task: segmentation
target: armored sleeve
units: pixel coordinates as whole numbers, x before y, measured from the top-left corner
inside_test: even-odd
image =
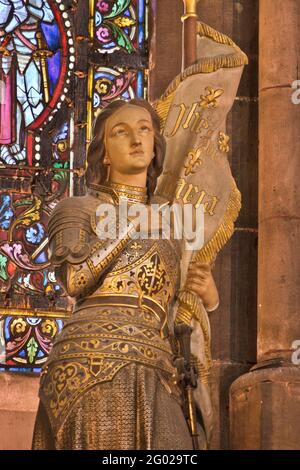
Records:
[[[51,9],[47,0],[30,0],[28,5],[28,9],[31,14],[44,22],[52,23],[54,19],[54,15]]]
[[[79,198],[69,198],[58,204],[50,218],[49,223],[49,250],[50,260],[55,270],[55,273],[57,278],[71,297],[79,298],[92,292],[98,288],[101,281],[101,276],[104,274],[111,264],[129,242],[135,229],[134,225],[128,221],[119,229],[119,237],[115,239],[106,238],[100,241],[93,229],[91,221],[94,218],[89,209],[80,207]]]
[[[13,10],[12,14],[11,19],[4,29],[7,34],[12,32],[17,28],[23,23],[25,22],[28,17],[28,12],[22,0],[12,0],[11,2]]]

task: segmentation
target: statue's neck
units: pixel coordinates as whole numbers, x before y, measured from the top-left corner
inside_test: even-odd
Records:
[[[138,186],[134,186],[125,184],[116,183],[112,181],[108,181],[106,184],[110,186],[115,192],[118,196],[120,200],[120,198],[135,202],[146,203],[148,199],[147,194],[147,188]]]
[[[101,186],[105,188],[110,188],[115,195],[120,199],[126,200],[129,202],[141,203],[146,204],[148,200],[147,188],[138,186],[134,186],[125,184],[116,183],[112,181],[107,181],[101,185],[93,184],[90,185],[90,188],[97,191],[101,191]]]

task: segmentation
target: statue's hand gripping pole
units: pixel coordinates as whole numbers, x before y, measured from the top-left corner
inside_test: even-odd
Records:
[[[189,427],[193,442],[193,446],[194,450],[199,450],[198,429],[197,427],[196,410],[193,394],[194,389],[197,387],[197,375],[194,367],[191,361],[191,340],[192,328],[188,325],[184,323],[178,323],[175,327],[175,335],[179,344],[179,357],[174,361],[177,367],[181,385],[183,390],[184,406],[184,411]]]

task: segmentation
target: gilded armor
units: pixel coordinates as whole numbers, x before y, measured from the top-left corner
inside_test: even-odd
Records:
[[[129,202],[146,202],[146,195],[129,187],[122,188],[106,185],[90,187],[86,196],[67,199],[58,204],[51,217],[49,225],[49,239],[50,253],[57,277],[75,302],[72,318],[67,322],[57,339],[42,372],[40,391],[41,406],[50,424],[52,436],[62,436],[70,418],[87,395],[98,390],[102,401],[101,391],[124,377],[124,388],[133,386],[126,377],[134,368],[142,374],[144,383],[151,378],[155,390],[158,386],[165,397],[160,399],[161,404],[166,400],[180,417],[178,423],[178,439],[173,438],[174,448],[190,445],[190,435],[181,408],[181,398],[177,383],[177,372],[173,364],[171,313],[175,295],[179,287],[179,274],[180,247],[176,240],[154,239],[132,239],[131,234],[136,229],[131,220],[119,228],[122,237],[111,240],[100,240],[97,236],[97,208],[101,202],[117,205],[122,197]],[[118,436],[108,444],[113,448],[120,446],[142,448],[153,448],[153,438],[145,430],[141,443],[121,444]],[[47,448],[43,438],[42,418],[37,421],[34,440],[34,448]],[[53,448],[67,445],[63,438],[53,437]],[[136,436],[136,424],[134,420],[129,424],[128,433]],[[101,438],[97,445],[105,449],[106,443]],[[134,406],[143,407],[142,401]],[[182,441],[182,428],[186,437]],[[102,416],[102,421],[110,418]]]

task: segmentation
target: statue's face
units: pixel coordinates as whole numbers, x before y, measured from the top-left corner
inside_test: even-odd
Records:
[[[104,162],[110,164],[110,170],[123,174],[138,174],[146,171],[153,157],[154,145],[154,132],[151,115],[146,109],[138,106],[128,104],[118,110],[106,121],[105,136],[106,155]]]

